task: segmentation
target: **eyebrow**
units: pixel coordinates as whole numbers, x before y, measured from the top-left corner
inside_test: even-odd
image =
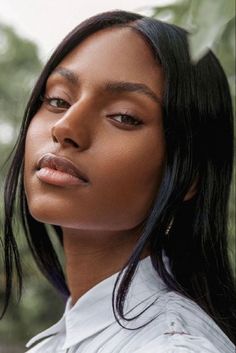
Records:
[[[162,105],[162,101],[161,98],[156,95],[146,84],[133,82],[119,81],[106,81],[103,87],[105,91],[112,93],[121,93],[126,92],[133,93],[139,93],[146,96],[150,98],[157,103]],[[59,67],[55,68],[51,75],[58,74],[64,78],[71,84],[75,86],[79,86],[79,77],[71,70],[59,66]]]

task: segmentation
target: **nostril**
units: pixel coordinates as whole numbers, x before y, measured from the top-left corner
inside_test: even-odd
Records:
[[[80,147],[79,144],[76,143],[76,142],[69,138],[64,138],[62,142],[62,144],[68,145],[72,145],[73,147],[78,148]],[[60,139],[59,141],[54,135],[52,135],[52,139],[54,143],[60,143]]]
[[[79,145],[71,139],[69,138],[65,138],[64,141],[65,144],[70,144],[74,147],[79,148]]]

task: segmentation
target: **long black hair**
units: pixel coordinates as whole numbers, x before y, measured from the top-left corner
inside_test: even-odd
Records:
[[[144,226],[143,232],[129,260],[120,273],[122,276],[116,297],[113,290],[113,306],[121,318],[125,319],[123,307],[128,290],[144,248],[148,245],[150,250],[152,264],[168,287],[192,299],[209,314],[228,336],[231,340],[235,342],[235,311],[236,293],[227,250],[228,199],[232,175],[233,155],[233,117],[231,99],[227,80],[222,68],[211,50],[196,64],[191,62],[188,47],[188,34],[181,28],[154,19],[123,11],[113,11],[100,14],[85,21],[68,34],[52,55],[42,72],[33,90],[26,109],[19,137],[14,152],[5,187],[5,219],[4,238],[6,281],[5,305],[2,313],[6,312],[12,290],[12,277],[16,270],[20,290],[22,285],[22,272],[13,225],[15,212],[19,209],[22,223],[29,246],[37,264],[45,276],[63,295],[68,296],[69,292],[61,266],[48,234],[46,226],[32,217],[28,209],[23,182],[23,172],[25,141],[28,126],[41,104],[40,96],[44,93],[47,78],[53,70],[69,52],[91,34],[108,27],[130,27],[140,35],[149,45],[158,64],[162,66],[165,73],[165,85],[163,115],[163,120],[167,152],[165,170],[159,190]],[[184,196],[194,182],[196,185],[196,194],[190,201],[184,201]],[[167,271],[163,259],[163,251],[168,256],[172,275]],[[62,233],[60,227],[54,226],[55,230],[62,242]],[[173,225],[168,235],[165,234],[166,228],[174,218]]]

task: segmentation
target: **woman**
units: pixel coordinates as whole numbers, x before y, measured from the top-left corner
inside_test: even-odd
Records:
[[[228,84],[220,64],[211,51],[194,66],[189,57],[186,32],[178,27],[136,14],[120,11],[102,13],[87,20],[74,29],[57,48],[40,75],[27,106],[25,116],[6,184],[5,260],[7,281],[5,311],[11,294],[12,270],[14,264],[21,284],[21,268],[12,227],[14,204],[19,199],[22,221],[29,246],[40,269],[53,285],[68,299],[64,315],[59,322],[29,342],[28,346],[43,339],[27,352],[33,353],[82,352],[171,353],[216,352],[233,353],[235,346],[235,289],[227,253],[227,208],[232,171],[233,149],[233,126],[232,109]],[[52,224],[64,248],[66,280],[50,239],[47,224]]]

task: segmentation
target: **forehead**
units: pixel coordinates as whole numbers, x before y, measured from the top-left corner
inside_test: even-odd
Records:
[[[62,61],[58,66],[64,67],[76,73],[84,83],[88,83],[99,81],[113,80],[138,82],[146,84],[159,94],[162,92],[164,79],[163,71],[161,67],[155,59],[151,49],[142,37],[131,28],[111,28],[98,31],[87,38],[71,51]]]

